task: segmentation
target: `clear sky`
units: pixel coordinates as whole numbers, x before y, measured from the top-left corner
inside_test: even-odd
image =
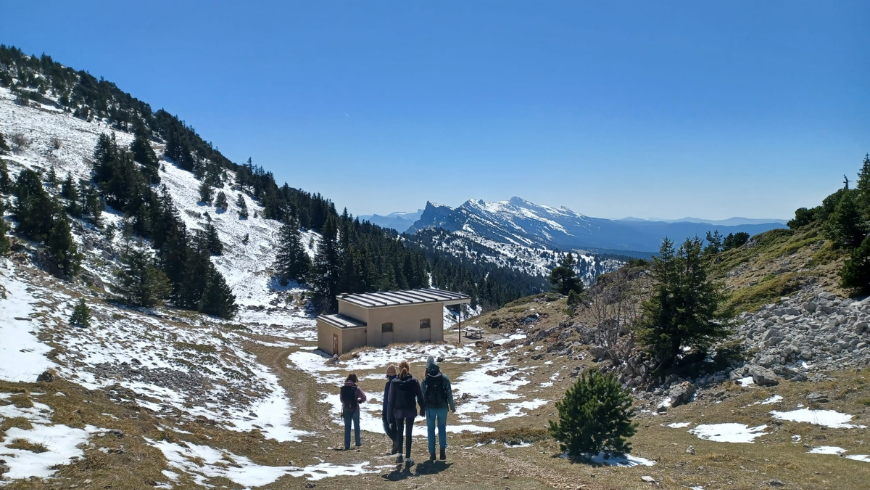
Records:
[[[514,195],[598,217],[790,217],[796,207],[814,205],[840,185],[844,172],[853,179],[870,144],[870,2],[773,0],[583,2],[579,1],[348,1],[151,2],[0,2],[0,41],[103,77],[140,99],[178,115],[235,162],[251,158],[294,187],[322,193],[356,215],[415,210],[429,200],[456,206],[467,199],[503,200]]]

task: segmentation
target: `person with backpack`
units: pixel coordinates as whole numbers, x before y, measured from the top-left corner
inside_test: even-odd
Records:
[[[350,450],[351,423],[354,427],[355,439],[356,448],[361,446],[360,427],[360,408],[359,404],[366,401],[366,394],[357,386],[358,378],[355,373],[350,373],[346,379],[345,384],[341,387],[340,394],[340,398],[342,405],[342,413],[345,425],[345,431],[344,446],[345,450]]]
[[[385,385],[382,401],[382,420],[385,434],[393,441],[393,445],[390,454],[391,455],[397,454],[399,451],[395,446],[396,433],[395,426],[393,422],[393,417],[389,415],[387,403],[388,404],[389,393],[392,380],[397,378],[395,365],[390,364],[387,369],[386,373],[387,381]]]
[[[425,403],[419,382],[410,373],[410,366],[406,360],[399,363],[399,376],[391,381],[388,398],[388,415],[392,416],[396,432],[396,437],[394,443],[395,452],[399,453],[396,460],[397,464],[403,462],[402,450],[403,444],[403,439],[406,440],[405,457],[407,467],[415,464],[411,458],[412,435],[414,420],[418,416],[417,407],[419,403],[420,413],[425,413]]]
[[[448,410],[455,412],[455,406],[449,379],[441,372],[439,367],[431,356],[427,360],[426,376],[422,384],[422,390],[426,407],[425,411],[428,433],[428,447],[431,461],[435,461],[435,431],[437,419],[438,434],[440,450],[440,460],[445,460],[447,443],[446,434],[446,421]]]

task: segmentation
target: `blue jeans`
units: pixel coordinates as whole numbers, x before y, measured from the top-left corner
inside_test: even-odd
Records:
[[[351,428],[351,422],[353,422],[356,447],[361,445],[360,428],[360,411],[357,410],[353,412],[347,412],[343,414],[345,426],[345,433],[344,444],[346,450],[350,448]]]
[[[446,427],[446,420],[448,412],[448,408],[426,408],[426,418],[428,433],[428,448],[430,454],[435,454],[435,437],[436,417],[439,437],[440,448],[447,448]]]

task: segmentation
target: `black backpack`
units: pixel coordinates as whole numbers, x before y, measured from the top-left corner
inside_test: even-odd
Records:
[[[353,413],[359,409],[359,404],[357,398],[357,387],[354,385],[348,386],[346,385],[341,387],[340,394],[340,399],[342,403],[342,413]]]
[[[394,383],[394,386],[390,389],[396,389],[394,408],[401,410],[409,410],[415,408],[416,390],[415,380],[411,377],[406,380],[402,380]]]
[[[447,397],[445,392],[445,388],[442,375],[434,376],[427,376],[427,387],[425,395],[427,407],[438,408],[442,408],[447,405]]]

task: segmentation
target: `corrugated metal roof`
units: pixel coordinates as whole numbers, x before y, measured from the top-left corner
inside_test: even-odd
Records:
[[[427,303],[436,302],[470,302],[470,297],[464,294],[432,288],[434,289],[423,289],[396,291],[339,295],[338,299],[349,303],[368,308],[395,306]]]
[[[331,324],[340,328],[352,328],[367,327],[366,323],[342,314],[332,314],[328,315],[319,315],[317,319],[323,320]]]

